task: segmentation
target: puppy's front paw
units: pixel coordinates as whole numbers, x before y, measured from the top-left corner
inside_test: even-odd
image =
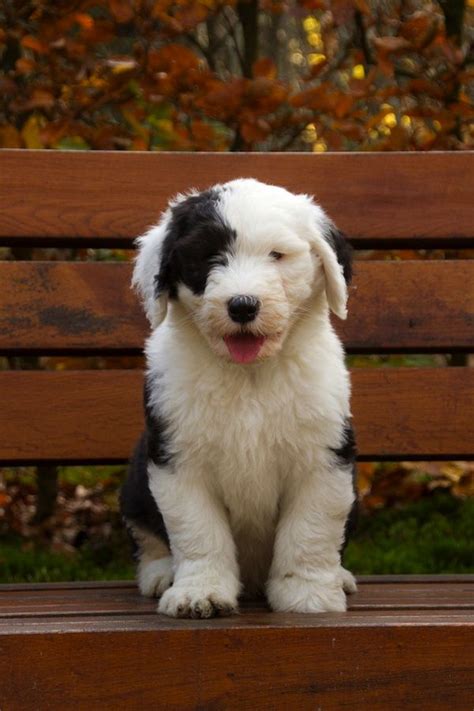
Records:
[[[306,613],[339,612],[346,610],[346,598],[341,584],[335,581],[327,582],[320,582],[316,580],[309,580],[295,575],[278,578],[269,579],[267,589],[267,594],[270,605],[274,611],[297,612]]]
[[[237,597],[223,587],[219,589],[214,586],[210,588],[198,583],[194,584],[188,580],[176,584],[164,593],[158,605],[158,612],[172,617],[185,618],[206,618],[230,615],[237,611]]]

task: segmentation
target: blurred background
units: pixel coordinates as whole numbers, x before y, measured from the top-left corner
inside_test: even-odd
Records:
[[[473,150],[474,144],[474,0],[287,0],[175,0],[131,0],[47,1],[0,0],[0,148],[82,150],[185,151],[382,151]],[[125,472],[125,466],[73,467],[40,466],[0,469],[0,578],[2,582],[132,577],[133,569],[118,514],[117,492]],[[359,463],[359,482],[362,514],[359,530],[347,553],[346,564],[358,573],[474,572],[474,464],[469,462]],[[143,368],[141,356],[125,358],[25,357],[0,358],[0,369]],[[125,249],[0,249],[0,259],[129,260],[133,254]],[[472,355],[349,357],[349,364],[375,367],[455,364],[473,365]],[[402,250],[377,253],[377,259],[426,259],[473,258],[471,250]],[[374,255],[369,251],[356,253],[358,259],[371,259]]]

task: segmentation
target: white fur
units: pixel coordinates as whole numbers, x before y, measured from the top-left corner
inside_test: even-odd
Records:
[[[349,467],[339,464],[332,451],[340,445],[344,422],[350,415],[350,386],[342,348],[329,320],[329,307],[343,319],[346,314],[347,289],[333,249],[324,238],[331,223],[310,198],[249,180],[231,182],[218,203],[221,213],[238,234],[230,264],[213,268],[204,294],[198,297],[185,287],[180,287],[178,300],[169,302],[165,293],[155,299],[153,281],[158,269],[162,241],[170,218],[169,210],[158,225],[140,239],[133,281],[142,296],[153,330],[146,347],[149,376],[156,385],[151,400],[167,423],[173,454],[172,466],[149,465],[150,488],[163,516],[170,539],[175,583],[161,596],[159,611],[172,616],[203,616],[235,610],[241,587],[249,594],[265,588],[273,610],[316,612],[346,609],[344,590],[353,591],[355,584],[352,575],[342,568],[339,554],[346,520],[354,498]],[[229,319],[224,305],[234,293],[253,293],[261,300],[262,308],[253,330],[269,335],[257,362],[246,365],[231,362],[222,336],[236,328]],[[140,572],[142,591],[157,589],[155,565]],[[268,256],[273,250],[286,254],[282,260],[273,263]]]

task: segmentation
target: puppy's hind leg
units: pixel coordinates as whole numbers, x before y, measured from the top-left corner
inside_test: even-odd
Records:
[[[141,594],[146,597],[160,597],[172,585],[174,576],[172,555],[169,548],[163,539],[130,523],[128,529],[137,547],[136,553],[137,561],[137,582]]]

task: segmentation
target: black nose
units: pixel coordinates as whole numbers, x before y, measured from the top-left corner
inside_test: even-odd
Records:
[[[255,319],[260,307],[260,303],[258,299],[252,296],[243,295],[239,295],[232,298],[228,301],[228,312],[231,319],[238,323],[246,323]]]

